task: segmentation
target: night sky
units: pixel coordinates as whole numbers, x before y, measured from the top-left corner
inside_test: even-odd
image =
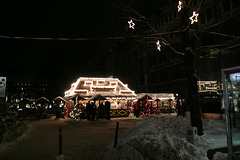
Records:
[[[0,4],[0,14],[1,24],[0,28],[1,42],[1,61],[0,65],[1,77],[11,73],[15,74],[23,73],[28,76],[35,75],[61,83],[70,87],[69,83],[75,81],[82,73],[87,73],[88,65],[95,65],[91,63],[92,57],[99,56],[107,53],[115,43],[118,43],[119,39],[114,39],[116,37],[123,37],[123,33],[127,26],[127,19],[121,18],[128,15],[123,12],[123,7],[130,6],[142,14],[147,16],[152,14],[153,8],[157,9],[156,1],[150,0],[124,0],[120,1],[106,0],[97,0],[72,2],[60,0],[45,3],[42,1],[24,1],[10,0]],[[37,40],[32,38],[53,38],[50,40]],[[14,39],[9,37],[26,37],[22,39]],[[56,40],[59,38],[65,38],[69,40]],[[113,39],[106,39],[106,38],[113,37]],[[71,40],[77,38],[81,40]],[[2,38],[6,36],[9,38]]]

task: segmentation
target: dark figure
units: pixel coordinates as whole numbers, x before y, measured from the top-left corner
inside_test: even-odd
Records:
[[[91,120],[93,121],[95,118],[96,112],[96,108],[94,103],[92,102],[90,106],[91,106],[90,110],[91,114]]]
[[[133,104],[133,111],[135,117],[136,115],[136,104]]]
[[[106,114],[106,119],[109,120],[110,120],[110,111],[111,105],[109,101],[107,101],[105,102]]]
[[[91,106],[90,102],[89,100],[86,106],[87,118],[87,120],[90,120]]]
[[[177,99],[176,107],[178,114],[177,112],[177,117],[182,115],[181,114],[182,109],[180,105],[180,99]]]
[[[62,118],[62,108],[60,107],[59,106],[56,110],[56,120],[58,118]]]
[[[103,102],[101,102],[99,107],[98,110],[98,118],[105,118],[105,108]]]
[[[136,118],[139,118],[140,109],[140,105],[138,100],[135,105],[135,114]]]

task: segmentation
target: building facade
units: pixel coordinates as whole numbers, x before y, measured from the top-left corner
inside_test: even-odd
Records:
[[[151,17],[149,20],[151,27],[155,29],[153,30],[149,27],[145,27],[140,30],[136,30],[128,31],[125,41],[120,44],[112,50],[111,54],[114,62],[112,66],[113,70],[113,75],[128,83],[131,88],[137,92],[168,93],[176,93],[185,96],[186,80],[186,73],[184,57],[181,53],[185,52],[185,46],[191,46],[194,52],[195,65],[196,71],[199,81],[217,81],[218,88],[221,89],[221,69],[227,67],[235,66],[240,64],[239,41],[240,32],[237,28],[240,22],[240,15],[239,17],[240,6],[239,8],[240,0],[229,0],[213,1],[207,0],[203,1],[195,0],[191,2],[192,11],[199,8],[199,12],[198,22],[191,25],[189,20],[189,26],[182,26],[182,18],[189,18],[187,17],[182,17],[178,11],[177,4],[170,2],[163,6],[159,15]],[[191,44],[184,44],[182,32],[187,28],[187,33],[191,39],[187,42]],[[160,37],[161,51],[157,51],[156,42]],[[189,10],[189,17],[191,14],[190,10]],[[134,34],[136,38],[132,38]]]

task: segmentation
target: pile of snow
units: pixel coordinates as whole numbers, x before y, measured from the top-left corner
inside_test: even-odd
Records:
[[[228,160],[228,154],[227,153],[217,152],[214,154],[213,160]]]
[[[144,117],[143,120],[136,123],[135,127],[125,134],[119,137],[118,143],[116,148],[110,150],[106,158],[107,159],[134,159],[143,160],[150,159],[173,160],[177,159],[180,160],[184,160],[188,159],[195,160],[208,160],[207,153],[211,139],[209,141],[208,137],[201,136],[196,138],[195,145],[190,143],[186,139],[187,133],[187,129],[191,126],[189,117],[166,118],[160,117]],[[222,133],[225,137],[224,123],[221,121],[209,120],[203,120],[203,124],[204,130],[208,136],[212,134],[217,132],[218,135]]]
[[[2,135],[2,139],[0,143],[0,150],[2,150],[2,151],[6,149],[10,146],[14,145],[15,142],[23,138],[24,138],[31,129],[31,125],[25,122],[18,122],[17,125],[11,128],[8,128]]]
[[[58,156],[57,155],[56,160],[64,160],[64,155],[62,154]]]
[[[11,142],[19,138],[25,134],[30,128],[31,127],[30,124],[29,124],[25,122],[18,122],[16,126],[6,129],[2,136],[2,139],[1,144],[3,144]]]

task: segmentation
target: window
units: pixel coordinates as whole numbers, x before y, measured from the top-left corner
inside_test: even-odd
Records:
[[[171,52],[171,54],[172,60],[176,59],[176,56],[174,52]]]
[[[168,23],[168,16],[165,17],[165,22]]]
[[[232,0],[232,4],[233,8],[238,8],[240,5],[239,4],[239,0]]]
[[[206,12],[207,16],[207,20],[208,22],[211,21],[212,17],[212,8],[208,8]]]
[[[145,79],[144,74],[140,74],[142,75],[139,75],[139,85],[144,85],[145,83]]]
[[[164,19],[162,19],[161,22],[162,26],[164,26]]]
[[[163,56],[163,62],[166,63],[167,61],[166,53],[164,53]]]
[[[170,33],[170,40],[174,39],[173,38],[173,33]]]
[[[179,32],[175,32],[174,35],[175,33],[175,38],[179,37]]]
[[[230,9],[230,1],[228,0],[223,0],[222,3],[222,5],[225,11],[229,11]]]
[[[197,0],[192,0],[192,2],[193,6],[197,5]]]
[[[141,58],[140,63],[140,67],[142,71],[143,69],[143,60]]]
[[[174,11],[173,14],[173,18],[176,18],[176,11]]]
[[[162,60],[162,54],[158,54],[159,56],[159,63],[161,66]]]
[[[169,17],[169,21],[172,21],[172,14],[170,14]]]
[[[200,17],[200,22],[201,24],[205,24],[206,22],[205,18],[205,14],[203,12]]]

